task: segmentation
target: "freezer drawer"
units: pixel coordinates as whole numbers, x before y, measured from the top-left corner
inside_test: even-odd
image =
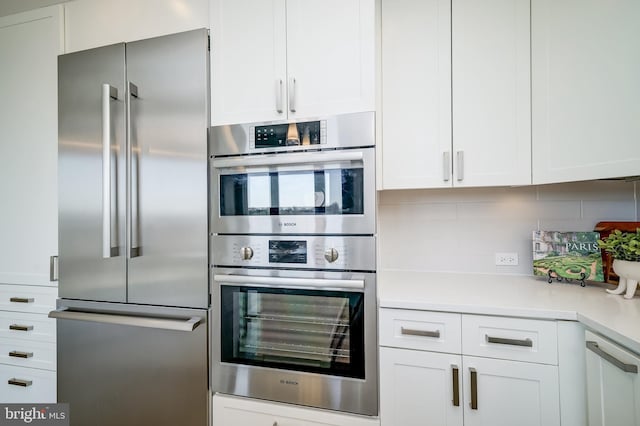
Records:
[[[101,303],[69,303],[66,310],[59,312],[65,301],[59,303],[59,310],[51,315],[57,317],[58,361],[58,401],[70,403],[72,425],[119,426],[148,424],[158,426],[167,425],[206,426],[208,417],[208,377],[207,346],[208,310],[182,309]]]

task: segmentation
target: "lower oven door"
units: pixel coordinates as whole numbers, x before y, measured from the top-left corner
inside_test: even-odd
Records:
[[[377,389],[377,360],[375,274],[361,273],[328,273],[281,271],[257,271],[280,275],[256,275],[254,270],[218,269],[214,275],[214,312],[212,344],[212,386],[214,391],[231,394],[376,416],[378,412]]]

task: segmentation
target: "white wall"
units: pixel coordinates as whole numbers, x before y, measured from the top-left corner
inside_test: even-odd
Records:
[[[617,181],[591,181],[585,182],[523,187],[382,191],[378,193],[378,205],[379,269],[396,269],[426,271],[443,271],[532,275],[532,230],[591,231],[598,221],[639,221],[640,183]],[[519,266],[495,266],[495,252],[518,252]]]

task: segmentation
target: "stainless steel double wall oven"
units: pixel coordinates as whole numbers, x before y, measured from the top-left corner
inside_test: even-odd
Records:
[[[375,179],[374,116],[374,112],[345,115],[301,122],[260,123],[213,127],[210,157],[211,220],[212,302],[212,389],[218,392],[369,415],[378,415],[377,378],[377,343],[375,223]]]

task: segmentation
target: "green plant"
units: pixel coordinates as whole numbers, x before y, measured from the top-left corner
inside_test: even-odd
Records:
[[[613,259],[640,262],[640,227],[634,232],[623,232],[616,229],[608,236],[603,239],[598,240],[599,247],[611,255]]]

